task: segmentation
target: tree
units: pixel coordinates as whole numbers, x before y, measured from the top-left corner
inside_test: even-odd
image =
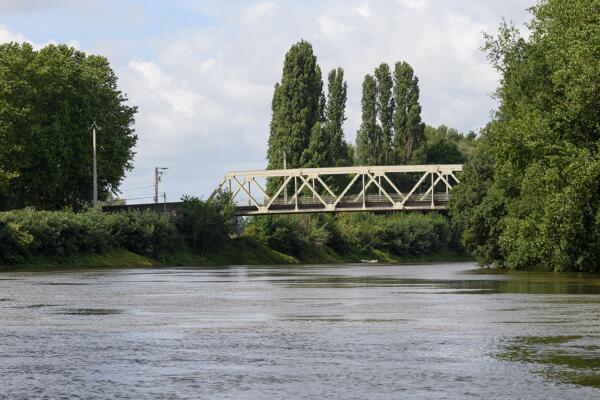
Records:
[[[220,248],[234,230],[235,224],[235,206],[231,201],[231,194],[218,192],[211,200],[204,201],[192,196],[183,196],[181,205],[178,209],[175,221],[177,227],[179,231],[184,237],[187,244],[192,251],[201,255],[205,255],[210,250],[216,250]]]
[[[110,192],[115,193],[127,170],[132,169],[133,148],[137,140],[132,127],[137,108],[128,104],[128,98],[117,88],[117,78],[105,57],[85,53],[64,45],[49,45],[37,52],[28,44],[7,43],[0,46],[0,153],[0,166],[13,174],[9,191],[0,192],[0,208],[17,208],[31,206],[42,209],[58,209],[67,206],[78,208],[92,200],[92,146],[89,128],[94,120],[103,128],[97,139],[99,199],[104,199]]]
[[[323,121],[324,103],[323,85],[320,68],[317,63],[311,44],[305,41],[300,41],[292,46],[286,54],[281,82],[275,85],[272,104],[272,116],[267,156],[269,169],[283,168],[283,153],[286,153],[287,168],[294,168],[302,166],[302,153],[308,148],[312,131],[315,126]]]
[[[345,119],[345,106],[347,95],[347,84],[344,80],[344,72],[342,68],[338,68],[331,71],[328,76],[328,90],[327,101],[324,110],[324,122],[322,125],[317,123],[313,126],[308,147],[304,150],[301,161],[301,166],[312,167],[332,167],[345,165],[349,164],[347,153],[347,145],[345,141],[342,126]]]
[[[521,38],[516,27],[503,22],[496,37],[488,35],[485,48],[492,63],[501,74],[500,85],[496,93],[501,105],[478,142],[492,159],[491,177],[482,181],[466,171],[487,169],[479,157],[473,157],[466,168],[462,182],[452,199],[451,209],[464,228],[463,238],[482,263],[505,265],[512,268],[526,268],[540,266],[555,270],[598,271],[600,263],[600,116],[597,109],[600,102],[600,24],[598,18],[599,0],[544,0],[531,9],[533,17],[528,26],[531,33],[527,39]]]
[[[464,136],[455,129],[442,125],[436,128],[426,125],[424,132],[424,139],[422,145],[413,152],[412,159],[415,163],[424,164],[460,164],[464,163],[472,152],[473,140]]]
[[[362,165],[377,165],[382,153],[382,136],[381,129],[377,123],[377,86],[375,78],[371,75],[367,74],[364,79],[362,87],[362,98],[361,102],[362,110],[362,121],[357,133],[356,144],[356,155],[358,163]]]
[[[378,164],[388,165],[393,163],[392,141],[393,135],[393,124],[394,100],[392,95],[393,83],[389,65],[383,62],[375,71],[375,77],[377,81],[377,112],[382,133],[382,151],[381,156],[378,160]]]
[[[424,138],[424,124],[421,120],[421,107],[419,103],[419,92],[418,79],[414,74],[412,67],[405,62],[396,62],[394,70],[394,91],[395,111],[393,120],[395,133],[393,146],[395,155],[398,162],[402,164],[409,163],[414,149],[421,144]]]
[[[344,71],[341,67],[330,71],[328,78],[328,92],[327,101],[325,109],[325,128],[328,132],[329,141],[331,149],[332,161],[330,166],[342,166],[350,164],[347,157],[347,145],[344,139],[343,124],[346,119],[345,115],[345,111],[347,96],[347,84],[344,80]]]

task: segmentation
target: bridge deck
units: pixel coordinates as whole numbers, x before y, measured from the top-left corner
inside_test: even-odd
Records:
[[[284,201],[278,201],[273,203],[267,212],[260,210],[253,204],[236,204],[236,215],[241,216],[268,214],[314,213],[331,212],[385,211],[391,211],[402,210],[409,211],[414,210],[425,211],[446,210],[450,198],[444,194],[435,194],[433,206],[431,200],[431,196],[427,195],[421,200],[422,193],[401,205],[399,196],[392,196],[394,203],[390,202],[385,196],[368,195],[363,207],[362,199],[356,200],[356,196],[347,196],[343,198],[338,202],[333,210],[329,209],[322,203],[311,197],[299,197],[297,205],[288,201],[287,205]],[[324,196],[323,200],[329,200],[328,204],[331,204],[332,197]]]

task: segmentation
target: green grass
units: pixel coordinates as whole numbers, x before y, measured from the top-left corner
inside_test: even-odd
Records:
[[[157,260],[124,250],[117,250],[102,254],[87,255],[83,254],[71,257],[67,260],[38,258],[27,260],[17,265],[9,266],[0,266],[0,271],[39,271],[73,269],[100,268],[137,268],[191,266],[248,265],[277,265],[331,263],[356,263],[364,259],[376,259],[381,263],[401,263],[447,261],[465,261],[470,259],[463,254],[450,251],[443,251],[416,257],[399,256],[379,250],[373,250],[367,253],[355,252],[349,252],[342,254],[336,252],[328,246],[323,246],[307,251],[307,255],[300,259],[271,249],[253,238],[242,236],[233,239],[221,247],[218,251],[202,256],[189,252],[178,252]]]
[[[66,260],[37,258],[27,260],[20,264],[9,266],[0,266],[0,271],[40,271],[76,268],[110,268],[133,267],[151,267],[161,265],[158,261],[131,252],[126,250],[116,250],[107,253],[87,255],[83,254],[77,255]]]
[[[179,252],[162,260],[162,264],[169,266],[191,266],[214,265],[255,265],[296,264],[300,262],[297,259],[291,256],[278,252],[267,247],[253,238],[242,237],[238,237],[227,243],[218,251],[202,256],[188,252]]]

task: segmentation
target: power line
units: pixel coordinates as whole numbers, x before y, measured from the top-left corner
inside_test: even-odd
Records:
[[[120,200],[133,200],[148,199],[152,199],[155,197],[153,196],[145,196],[147,197],[142,197],[126,198],[120,198]]]
[[[202,164],[186,165],[172,166],[169,168],[196,168],[208,166],[227,165],[246,164],[251,163],[264,162],[265,160],[263,159],[261,160],[237,161],[238,162],[222,162],[206,163]]]
[[[147,188],[154,187],[154,185],[145,185],[147,186],[143,186],[131,188],[127,189],[128,193],[130,191],[140,190],[138,189],[143,189]]]

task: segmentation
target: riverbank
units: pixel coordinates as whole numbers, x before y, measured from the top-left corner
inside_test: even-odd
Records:
[[[219,203],[189,199],[183,202],[177,215],[173,217],[152,212],[133,211],[111,214],[106,214],[94,209],[81,212],[63,211],[41,211],[26,209],[0,213],[0,266],[0,270],[38,270],[70,268],[112,268],[121,267],[243,265],[265,264],[272,265],[330,263],[355,263],[365,259],[388,263],[467,260],[447,217],[437,214],[374,214],[366,213],[331,215],[297,215],[265,216],[239,220],[231,214],[232,205],[225,200]]]
[[[138,254],[125,249],[119,249],[100,254],[78,254],[64,259],[38,257],[29,259],[13,265],[0,266],[0,272],[61,270],[74,269],[117,268],[136,268],[196,266],[253,265],[291,265],[325,263],[331,264],[342,263],[358,263],[365,259],[371,260],[375,259],[382,263],[396,263],[460,261],[472,261],[467,254],[445,250],[419,256],[401,256],[378,250],[341,254],[326,246],[313,251],[310,255],[301,259],[272,249],[254,239],[246,237],[240,237],[233,240],[225,245],[221,251],[212,253],[202,256],[186,251],[179,251],[160,259]]]

